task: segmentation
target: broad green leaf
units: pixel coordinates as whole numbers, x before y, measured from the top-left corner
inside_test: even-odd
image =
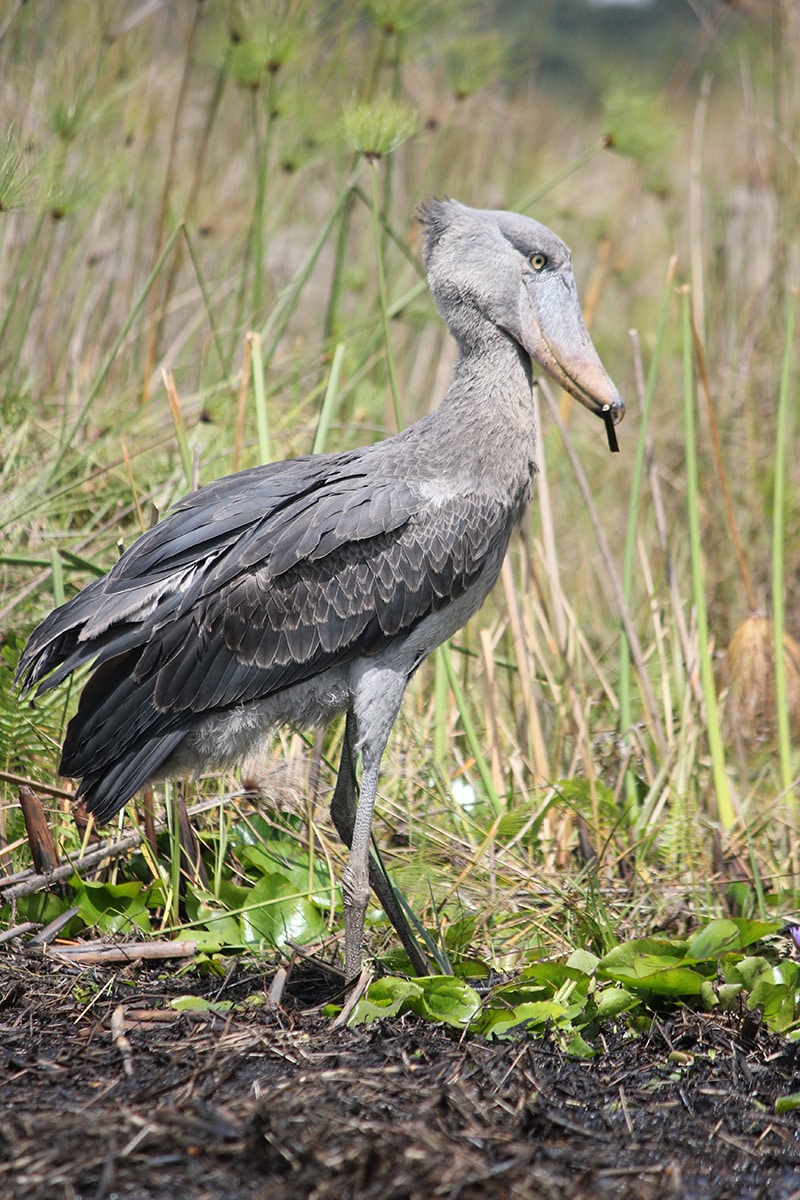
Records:
[[[721,919],[710,921],[690,942],[687,949],[687,957],[700,961],[711,959],[718,959],[729,953],[739,950],[780,929],[782,923],[756,921],[741,919]]]
[[[567,1035],[567,1039],[564,1048],[565,1052],[573,1057],[586,1058],[595,1057],[598,1053],[597,1049],[587,1042],[580,1031],[575,1031],[571,1035]]]
[[[316,860],[313,869],[309,871],[308,856],[301,853],[298,857],[300,861],[287,864],[284,854],[285,844],[277,845],[278,853],[273,853],[268,845],[258,844],[242,844],[237,851],[237,855],[243,864],[254,867],[260,875],[282,875],[295,891],[304,893],[307,898],[320,906],[331,907],[332,880],[329,873],[325,868],[324,860]]]
[[[373,982],[356,1006],[348,1022],[352,1026],[369,1022],[376,1019],[396,1015],[409,1008],[411,1000],[419,996],[422,990],[419,982],[391,976],[387,976]]]
[[[465,1027],[480,1009],[481,1005],[480,997],[470,986],[463,981],[451,976],[429,976],[418,981],[420,986],[420,996],[409,998],[412,1010],[432,1021],[438,1021],[460,1028]]]
[[[702,985],[700,991],[700,998],[703,1008],[708,1012],[719,1006],[719,996],[712,980],[705,980]]]
[[[62,897],[50,892],[40,892],[17,898],[15,909],[15,922],[29,921],[44,925],[48,924],[74,905],[73,898]],[[78,914],[64,928],[62,935],[67,936],[84,928],[85,922],[82,915]],[[7,905],[0,909],[0,919],[6,927],[11,924],[11,907]]]
[[[585,974],[583,970],[565,962],[551,961],[547,962],[534,963],[523,970],[514,982],[506,986],[513,987],[519,985],[523,987],[532,984],[538,984],[554,991],[571,981],[576,982],[580,981]]]
[[[299,893],[281,873],[271,873],[263,876],[249,891],[241,916],[243,939],[247,944],[258,945],[263,941],[272,946],[280,946],[288,941],[305,942],[323,937],[326,931],[326,924],[318,908],[310,902],[306,895]]]
[[[777,1114],[782,1115],[800,1109],[800,1092],[796,1093],[779,1096],[776,1100],[775,1109]]]
[[[282,829],[258,811],[250,814],[246,820],[238,821],[231,829],[229,835],[229,842],[238,855],[244,846],[261,847],[276,842],[282,841],[286,835]],[[288,814],[281,814],[281,820],[289,822]],[[292,837],[292,842],[296,845],[295,841]]]
[[[723,963],[722,967],[726,982],[743,986],[748,991],[752,991],[757,979],[766,971],[771,970],[771,965],[767,959],[761,956],[747,956],[735,963]]]
[[[173,939],[177,941],[187,941],[196,943],[198,954],[212,955],[220,952],[224,945],[228,947],[232,944],[223,941],[202,928],[185,928],[177,931]],[[237,949],[240,943],[236,943]]]
[[[737,983],[728,983],[724,984],[720,984],[717,989],[721,1011],[728,1011],[733,1005],[741,994],[743,989],[741,984]]]
[[[192,995],[176,997],[169,1001],[170,1007],[179,1012],[206,1012],[225,1013],[231,1011],[234,1007],[234,1001],[211,1001],[203,997]]]
[[[644,938],[625,943],[613,949],[600,961],[597,975],[660,995],[679,999],[686,996],[696,996],[700,994],[705,977],[691,966],[685,965],[686,943],[656,938]]]
[[[568,1012],[567,1006],[551,1001],[538,1001],[519,1005],[510,1011],[502,1012],[496,1011],[486,1014],[486,1020],[479,1022],[480,1030],[488,1036],[502,1036],[508,1032],[523,1025],[529,1025],[535,1028],[543,1027],[548,1021],[557,1024]]]
[[[645,937],[624,942],[610,950],[600,961],[597,968],[599,972],[624,968],[633,969],[633,964],[642,959],[645,955],[656,956],[666,962],[670,960],[673,964],[685,959],[688,945],[687,941],[653,937]]]
[[[566,965],[574,970],[582,972],[588,975],[592,975],[595,971],[600,961],[599,958],[588,950],[578,948],[573,951],[568,958]]]
[[[627,989],[611,986],[600,989],[595,996],[595,1013],[596,1019],[604,1020],[613,1018],[627,1011],[639,1002]]]
[[[74,876],[71,883],[75,892],[74,903],[78,906],[80,914],[87,926],[95,925],[105,933],[128,932],[134,927],[148,933],[152,931],[148,903],[148,888],[138,881],[117,884],[95,883]]]
[[[759,1007],[762,1011],[765,1023],[775,1032],[785,1032],[797,1023],[800,1012],[800,964],[784,959],[780,964],[769,968],[757,980],[750,994],[748,1003],[751,1008]]]
[[[242,926],[238,918],[226,910],[203,905],[194,919],[198,922],[187,930],[186,936],[190,939],[195,937],[199,940],[205,938],[218,942],[220,947],[224,945],[234,948],[241,948],[243,944]]]

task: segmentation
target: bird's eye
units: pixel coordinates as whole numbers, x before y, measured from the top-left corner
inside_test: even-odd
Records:
[[[536,252],[531,255],[529,259],[531,265],[535,271],[539,272],[543,270],[547,264],[547,258],[542,252]]]

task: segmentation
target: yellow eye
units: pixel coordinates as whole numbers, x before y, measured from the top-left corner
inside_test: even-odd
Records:
[[[529,262],[535,271],[539,272],[543,270],[547,264],[547,259],[545,255],[539,251],[530,256]]]

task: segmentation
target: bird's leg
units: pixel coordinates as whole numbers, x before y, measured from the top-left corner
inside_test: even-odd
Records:
[[[349,861],[344,871],[342,884],[345,927],[345,985],[353,983],[360,974],[362,963],[364,920],[369,893],[369,872],[371,824],[377,790],[380,754],[364,753],[362,760],[362,777],[360,795],[353,824]]]
[[[331,803],[331,816],[338,834],[347,847],[351,848],[357,809],[355,763],[355,719],[352,712],[348,711],[344,733],[342,753],[335,787]],[[390,921],[408,955],[417,976],[429,975],[430,968],[416,941],[406,918],[398,902],[391,884],[372,853],[369,858],[369,881],[386,915]]]

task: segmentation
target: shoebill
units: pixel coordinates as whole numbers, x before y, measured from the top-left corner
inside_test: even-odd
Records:
[[[449,389],[433,412],[392,437],[357,449],[274,462],[222,478],[181,500],[164,520],[141,536],[110,570],[48,616],[30,637],[17,669],[23,688],[53,689],[83,664],[94,663],[65,737],[59,771],[79,780],[76,795],[101,824],[109,820],[148,782],[235,764],[277,726],[314,727],[346,713],[342,758],[332,801],[332,819],[350,854],[343,878],[346,981],[360,974],[365,910],[371,883],[420,974],[429,970],[387,880],[369,849],[381,760],[408,682],[423,660],[476,613],[495,584],[511,537],[530,504],[536,467],[536,430],[532,390],[537,367],[605,422],[611,449],[616,449],[614,426],[625,411],[620,395],[601,364],[582,318],[568,249],[554,233],[533,219],[509,212],[477,210],[448,199],[431,201],[420,209],[428,283],[436,307],[459,345]],[[361,755],[360,789],[355,784],[355,765]]]

